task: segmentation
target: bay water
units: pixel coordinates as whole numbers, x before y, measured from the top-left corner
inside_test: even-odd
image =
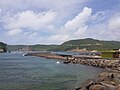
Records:
[[[98,68],[90,66],[83,65],[77,64],[63,64],[63,60],[47,59],[39,57],[29,56],[23,56],[23,53],[1,53],[0,56],[0,90],[75,90],[76,87],[79,87],[82,82],[90,78],[94,78],[98,75],[97,74],[103,71],[101,68]],[[61,63],[56,63],[59,61]]]

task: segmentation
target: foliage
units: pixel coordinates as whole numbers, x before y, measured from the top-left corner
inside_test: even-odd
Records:
[[[8,45],[2,42],[0,42],[0,49],[3,49],[4,52],[8,51],[7,50],[6,46]]]
[[[44,51],[51,50],[58,47],[58,45],[32,45],[34,46],[30,46],[32,50],[36,51],[40,50],[38,51]]]
[[[58,47],[60,45],[9,45],[7,46],[8,50],[13,51],[21,50],[29,47],[31,49],[29,50],[36,51],[42,51],[51,50]]]
[[[48,51],[66,51],[78,48],[82,49],[85,48],[88,50],[96,50],[101,51],[106,50],[119,49],[120,47],[120,42],[116,41],[102,41],[89,38],[87,38],[85,39],[72,40],[62,43],[64,44],[58,45],[8,45],[8,50],[9,50],[11,51],[20,49],[28,47],[32,50],[39,51],[37,50],[43,51],[47,50]]]
[[[120,48],[120,42],[116,41],[102,41],[89,38],[86,39],[72,40],[66,42],[62,44],[62,46],[68,48],[69,46],[69,50],[72,49],[74,49],[78,47],[81,49],[86,48],[88,50],[99,50],[99,51],[103,50],[107,50],[116,49]]]

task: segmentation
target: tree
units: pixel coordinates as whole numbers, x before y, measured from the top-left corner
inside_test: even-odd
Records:
[[[7,47],[6,49],[7,44],[2,42],[0,42],[0,48],[3,49],[4,52],[7,52]]]

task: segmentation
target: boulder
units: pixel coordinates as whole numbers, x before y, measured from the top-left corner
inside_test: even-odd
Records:
[[[99,77],[95,79],[97,83],[107,80],[107,78],[105,77]]]
[[[118,67],[117,70],[120,71],[120,67]]]
[[[114,89],[116,90],[120,90],[120,84]]]
[[[120,83],[120,79],[119,79],[115,77],[113,80],[113,83],[114,81],[116,85],[119,85]]]
[[[99,83],[103,83],[112,85],[116,85],[115,82],[111,81],[103,81]]]
[[[76,88],[76,90],[89,90],[85,87],[81,88]]]
[[[99,83],[107,88],[107,90],[115,90],[115,86],[113,85],[108,84],[100,82],[102,83]]]
[[[107,72],[103,72],[99,74],[99,77],[106,77],[110,74]]]
[[[95,85],[91,85],[89,89],[87,90],[110,90],[106,88],[108,87],[101,85],[97,84]]]
[[[109,72],[103,72],[99,74],[97,80],[96,78],[96,82],[106,81],[110,81],[109,74]]]
[[[93,81],[95,80],[89,79],[87,80],[81,84],[80,88],[84,88],[84,87],[88,88],[92,85],[96,83]],[[78,90],[79,90],[79,89],[78,88]]]

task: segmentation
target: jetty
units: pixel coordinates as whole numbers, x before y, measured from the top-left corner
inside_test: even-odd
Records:
[[[92,66],[96,67],[105,68],[118,68],[119,67],[118,62],[120,62],[120,59],[116,59],[114,60],[102,58],[98,56],[97,57],[95,56],[81,55],[71,55],[59,54],[55,54],[47,52],[41,52],[39,53],[28,53],[24,55],[27,56],[35,56],[44,58],[49,59],[54,59],[63,60],[63,63],[70,63],[79,64]]]
[[[119,57],[118,59],[110,59],[102,58],[98,56],[81,55],[72,55],[60,54],[50,53],[42,52],[40,53],[29,53],[24,56],[34,56],[50,59],[54,59],[63,60],[63,63],[66,64],[72,63],[75,64],[79,64],[92,66],[102,68],[104,68],[104,71],[99,74],[97,78],[87,80],[84,82],[74,90],[120,90],[120,61]]]

